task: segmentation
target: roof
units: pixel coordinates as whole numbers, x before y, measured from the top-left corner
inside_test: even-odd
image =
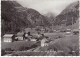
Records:
[[[17,36],[23,36],[24,33],[23,32],[19,32],[18,31]]]
[[[2,37],[11,37],[15,34],[6,34]]]
[[[29,28],[26,28],[25,31],[27,33],[31,31],[33,29]]]

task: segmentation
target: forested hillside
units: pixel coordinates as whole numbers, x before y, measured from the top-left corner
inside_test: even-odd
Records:
[[[40,26],[46,26],[50,25],[48,21],[47,21],[45,17],[35,10],[33,9],[25,8],[15,1],[1,1],[1,27],[2,25],[1,30],[2,28],[1,32],[2,30],[2,35],[5,33],[15,33],[19,31],[23,28],[31,27]]]
[[[72,25],[73,22],[73,24],[77,22],[75,21],[78,20],[79,16],[79,2],[78,1],[73,3],[68,6],[66,6],[68,7],[64,9],[55,19],[54,25],[58,25],[65,24],[66,26],[71,25]]]

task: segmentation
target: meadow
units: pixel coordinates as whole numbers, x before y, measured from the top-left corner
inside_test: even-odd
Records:
[[[26,47],[26,49],[30,47],[36,43],[37,42],[29,41],[14,41],[16,42],[8,43],[3,42],[0,44],[2,44],[1,48],[2,46],[2,49],[6,49],[11,48],[11,50],[13,50],[18,51],[22,49],[20,48],[24,49],[22,48]]]
[[[39,43],[28,41],[29,42],[25,41],[17,41],[10,43],[2,43],[4,42],[0,43],[3,45],[1,46],[3,50],[9,50],[22,51],[27,51],[25,52],[16,52],[12,53],[12,56],[20,55],[21,56],[39,56],[37,55],[43,56],[47,56],[45,55],[50,56],[55,56],[53,55],[58,56],[70,56],[68,55],[74,56],[72,55],[77,56],[79,55],[79,35],[75,35],[71,34],[67,35],[66,33],[60,33],[62,32],[58,33],[46,33],[43,35],[50,37],[48,38],[52,41],[49,43],[49,46],[41,47],[37,50],[38,52],[31,52],[27,52],[28,49],[30,49],[34,48],[34,50],[33,51],[36,49],[37,49],[37,48],[39,45]],[[46,52],[45,51],[54,51],[52,52],[48,52],[50,53]],[[42,51],[44,52],[39,52],[40,51]],[[53,53],[56,52],[55,54]],[[9,49],[10,48],[12,49]],[[60,51],[62,52],[59,52]]]

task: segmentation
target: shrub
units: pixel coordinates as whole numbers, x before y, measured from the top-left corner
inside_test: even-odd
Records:
[[[79,31],[73,31],[74,36],[75,35],[79,34]]]
[[[1,49],[1,56],[5,55],[6,53],[4,49]]]
[[[6,48],[5,51],[7,54],[11,54],[13,50],[10,48]]]
[[[59,35],[55,35],[54,38],[56,39],[60,38],[64,38],[65,36],[61,34],[57,34]]]

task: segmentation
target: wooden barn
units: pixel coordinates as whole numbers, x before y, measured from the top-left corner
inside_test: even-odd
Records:
[[[3,42],[12,42],[14,40],[12,38],[14,34],[5,34],[3,37]]]

